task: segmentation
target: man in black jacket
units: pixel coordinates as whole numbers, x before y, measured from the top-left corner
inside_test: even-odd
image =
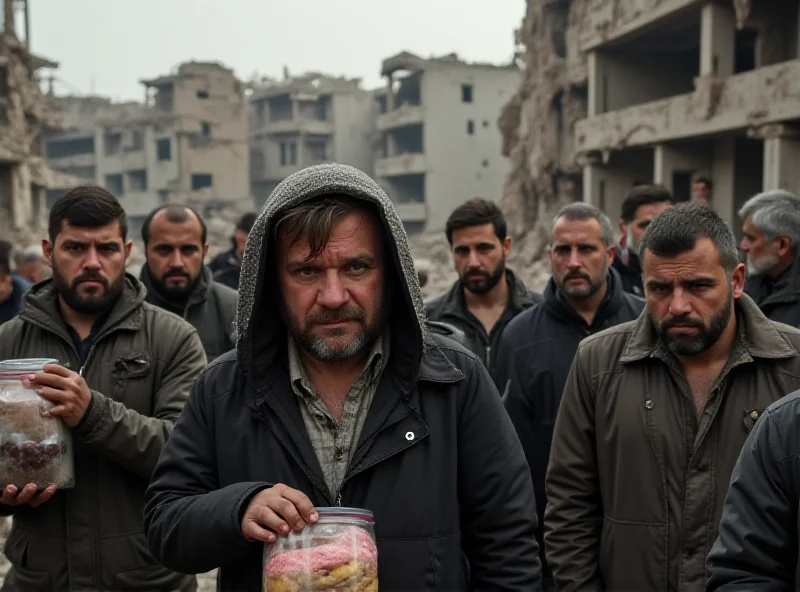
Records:
[[[305,169],[285,179],[266,202],[248,240],[243,261],[237,318],[238,350],[225,355],[206,368],[170,438],[148,491],[145,519],[149,545],[160,562],[186,573],[200,573],[219,567],[219,590],[260,590],[263,543],[317,522],[316,506],[360,507],[374,512],[380,590],[454,590],[511,591],[540,589],[540,574],[532,484],[522,448],[486,370],[476,357],[458,344],[426,329],[421,294],[403,227],[388,196],[370,177],[345,165],[322,165]]]
[[[257,216],[255,212],[249,212],[242,215],[237,223],[231,240],[232,246],[229,250],[214,257],[209,264],[214,280],[233,289],[238,290],[242,256],[244,252],[246,240]]]
[[[467,347],[481,359],[493,378],[497,362],[496,347],[504,329],[515,316],[542,300],[541,295],[529,291],[505,264],[513,240],[508,236],[505,218],[496,204],[487,200],[476,198],[466,202],[453,211],[446,223],[446,235],[452,249],[453,259],[459,278],[447,293],[425,302],[425,311],[429,320],[449,323],[465,333]]]
[[[599,209],[585,203],[574,203],[562,208],[553,221],[549,255],[553,274],[544,291],[544,303],[522,313],[510,323],[500,341],[498,356],[501,361],[497,368],[496,384],[504,396],[505,405],[522,443],[533,478],[539,527],[537,538],[543,551],[543,518],[546,505],[545,482],[554,423],[571,364],[579,343],[584,337],[621,323],[636,319],[644,307],[644,300],[624,292],[618,274],[610,266],[614,256],[613,234],[610,221]],[[547,588],[552,585],[544,555],[542,551],[544,582]]]
[[[751,431],[741,452],[733,473],[720,521],[718,537],[707,559],[708,579],[707,590],[748,590],[793,591],[800,587],[800,561],[797,556],[800,545],[800,526],[798,522],[798,507],[800,503],[800,466],[798,462],[798,449],[800,442],[800,390],[770,405],[753,426],[753,419],[749,417]]]
[[[147,289],[147,302],[179,315],[196,328],[200,337],[208,360],[212,361],[235,347],[235,336],[234,321],[236,312],[237,294],[235,290],[213,280],[211,272],[204,263],[208,250],[206,225],[197,212],[185,205],[170,204],[154,209],[145,220],[142,226],[142,233],[146,254],[146,264],[142,267],[140,278]]]
[[[643,298],[642,270],[639,258],[639,245],[643,235],[653,218],[672,204],[672,195],[663,187],[659,185],[640,185],[633,188],[626,197],[621,208],[621,217],[619,225],[622,236],[613,260],[613,268],[620,274],[623,291]]]
[[[747,201],[738,212],[743,222],[744,235],[740,247],[747,255],[747,279],[744,289],[769,319],[800,328],[800,263],[797,246],[800,241],[800,198],[786,190],[775,190],[756,195]]]

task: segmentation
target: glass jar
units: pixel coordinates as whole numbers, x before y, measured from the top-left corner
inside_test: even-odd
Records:
[[[59,489],[75,487],[72,439],[71,432],[61,418],[50,415],[49,411],[56,405],[39,396],[37,391],[23,387],[22,378],[30,374],[42,371],[45,365],[59,362],[53,359],[21,359],[0,361],[0,482],[2,486],[13,485],[20,490],[29,484],[35,484],[39,491],[54,483]]]
[[[265,545],[263,579],[263,592],[302,592],[334,590],[352,592],[374,592],[378,591],[377,550],[374,534],[374,518],[371,511],[354,508],[316,508],[319,519],[316,525],[306,525],[301,533],[290,533],[287,537],[279,536],[275,543]]]

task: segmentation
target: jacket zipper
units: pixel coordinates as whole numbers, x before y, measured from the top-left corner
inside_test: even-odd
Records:
[[[89,352],[85,361],[80,367],[78,372],[81,377],[85,376],[84,375],[84,371],[93,354],[97,340],[94,342],[90,348]]]

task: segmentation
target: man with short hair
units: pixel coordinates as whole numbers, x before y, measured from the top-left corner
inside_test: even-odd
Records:
[[[613,267],[619,273],[624,291],[639,297],[644,297],[641,267],[638,254],[639,244],[644,233],[654,217],[672,204],[672,195],[661,185],[642,185],[636,187],[629,192],[622,204],[619,226],[622,234],[618,250],[613,261]]]
[[[147,301],[176,314],[187,320],[198,332],[208,360],[212,361],[235,347],[234,326],[237,298],[235,290],[213,280],[211,271],[204,263],[208,250],[206,226],[199,214],[191,208],[176,204],[169,204],[158,207],[151,212],[142,225],[142,236],[146,253],[146,264],[142,267],[140,279],[147,289]]]
[[[126,212],[112,195],[98,186],[79,186],[59,198],[50,209],[48,237],[43,248],[53,270],[53,278],[35,285],[26,296],[20,316],[0,327],[0,360],[20,358],[55,358],[59,363],[48,365],[22,382],[56,405],[49,413],[62,419],[72,432],[75,458],[75,489],[57,492],[52,485],[38,493],[34,483],[21,488],[7,485],[0,498],[0,513],[14,513],[13,527],[4,550],[12,565],[2,590],[31,592],[57,590],[195,590],[195,578],[171,571],[157,564],[147,549],[142,523],[145,490],[163,446],[206,360],[196,331],[185,321],[144,301],[144,288],[124,269],[132,244],[127,238]]]
[[[218,255],[209,263],[209,267],[213,273],[214,280],[238,291],[241,264],[247,237],[257,217],[256,212],[249,212],[242,215],[236,225],[233,236],[231,237],[232,249]]]
[[[202,375],[168,442],[146,496],[145,523],[151,548],[162,563],[189,574],[219,568],[219,591],[259,590],[261,586],[263,545],[318,521],[317,506],[357,507],[373,512],[379,562],[377,575],[381,590],[538,590],[540,576],[532,485],[519,441],[485,368],[475,356],[451,340],[426,330],[421,294],[404,228],[389,197],[370,177],[352,167],[331,164],[311,167],[287,177],[273,192],[252,230],[243,258],[238,315],[239,348],[212,363]],[[333,579],[332,588],[355,583]]]
[[[692,202],[710,206],[712,202],[713,183],[710,178],[700,176],[696,178],[693,183],[691,200]]]
[[[15,256],[15,274],[19,277],[31,284],[35,284],[45,279],[48,275],[49,270],[45,259],[41,245],[30,245]]]
[[[466,335],[466,346],[481,359],[493,378],[497,362],[496,348],[505,327],[517,315],[542,300],[540,295],[528,290],[523,283],[505,264],[511,248],[512,239],[507,233],[506,221],[500,209],[492,201],[476,198],[464,203],[452,212],[446,223],[446,235],[452,250],[454,264],[459,278],[448,292],[424,303],[428,320],[448,323],[460,329]]]
[[[646,315],[588,338],[580,344],[564,391],[555,427],[546,484],[548,499],[545,522],[547,556],[558,590],[704,590],[706,581],[705,559],[716,536],[725,492],[742,445],[756,420],[770,404],[800,386],[800,330],[768,320],[743,290],[746,269],[739,263],[735,237],[725,222],[711,209],[700,204],[678,204],[657,215],[645,233],[640,246],[646,296]]]
[[[17,276],[11,272],[10,265],[12,246],[8,241],[0,241],[0,325],[8,321],[17,316],[21,308],[24,295],[31,286],[29,282]]]
[[[769,319],[797,327],[800,326],[800,263],[796,246],[800,243],[800,197],[784,190],[775,190],[759,194],[749,199],[738,212],[743,222],[743,238],[739,246],[747,256],[747,277],[744,290],[756,303]]]
[[[624,292],[619,276],[610,265],[615,258],[611,222],[600,210],[590,204],[574,203],[561,209],[554,219],[551,230],[549,253],[552,274],[544,293],[544,303],[523,312],[510,323],[500,340],[496,381],[499,390],[505,393],[505,405],[523,446],[533,479],[539,522],[538,538],[540,551],[544,549],[542,524],[546,502],[545,482],[553,425],[572,360],[579,343],[586,336],[615,325],[635,319],[644,307],[644,300]],[[550,574],[547,564],[543,562],[544,583],[550,588]]]

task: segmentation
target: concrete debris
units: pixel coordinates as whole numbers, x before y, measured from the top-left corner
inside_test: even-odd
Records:
[[[517,250],[519,272],[529,265],[539,268],[538,260],[547,242],[548,223],[553,212],[563,204],[580,198],[578,181],[582,171],[576,162],[573,129],[575,122],[587,116],[586,59],[580,52],[567,51],[567,47],[576,47],[580,23],[588,2],[581,0],[546,2],[529,0],[523,25],[518,34],[525,51],[521,60],[525,66],[522,84],[516,95],[507,105],[498,122],[504,137],[504,153],[511,159],[511,169],[505,185],[501,206],[510,225],[510,230],[523,248]]]

